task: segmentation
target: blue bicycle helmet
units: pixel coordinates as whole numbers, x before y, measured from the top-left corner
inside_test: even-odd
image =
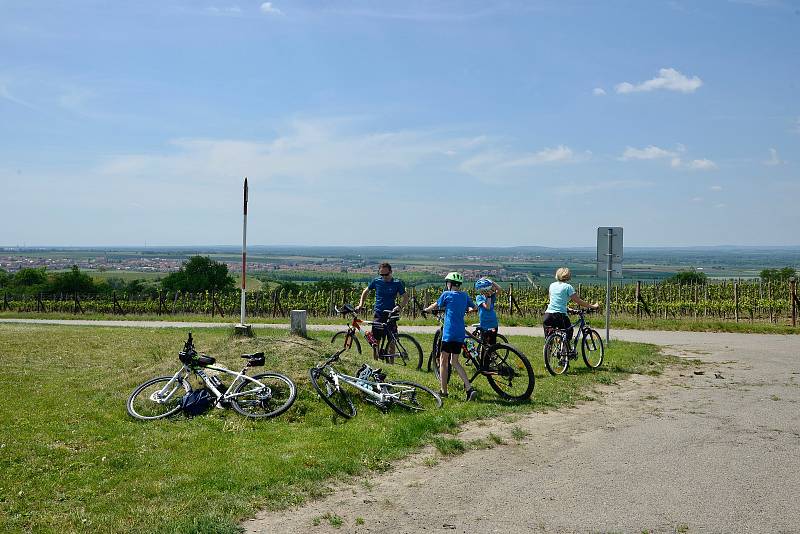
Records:
[[[493,282],[490,279],[486,278],[481,278],[475,282],[475,289],[479,291],[485,290],[490,288],[493,286]]]

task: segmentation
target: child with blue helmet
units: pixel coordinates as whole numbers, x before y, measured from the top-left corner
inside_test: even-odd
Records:
[[[475,282],[475,287],[477,294],[475,301],[478,308],[480,326],[483,338],[482,340],[485,345],[491,345],[497,343],[497,335],[499,324],[495,308],[498,293],[501,291],[501,287],[490,279],[484,277]]]
[[[467,293],[460,290],[464,278],[459,272],[450,272],[445,278],[445,284],[446,288],[436,302],[427,307],[424,311],[428,312],[443,309],[445,313],[441,339],[441,348],[439,361],[440,393],[442,397],[448,397],[448,361],[464,383],[467,401],[473,401],[478,393],[473,387],[464,369],[460,363],[459,358],[466,335],[464,317],[467,312],[476,310],[475,304]]]

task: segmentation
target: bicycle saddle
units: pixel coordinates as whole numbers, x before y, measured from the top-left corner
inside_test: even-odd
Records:
[[[258,353],[246,354],[241,355],[241,358],[250,359],[264,358],[264,352],[256,352]]]
[[[474,323],[476,324],[471,324],[470,327],[473,328],[480,328],[480,323]]]

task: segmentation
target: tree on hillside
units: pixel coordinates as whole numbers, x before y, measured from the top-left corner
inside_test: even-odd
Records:
[[[692,271],[686,271],[678,273],[669,280],[676,282],[682,285],[703,284],[707,282],[708,278],[706,274],[702,272]]]
[[[797,276],[797,270],[788,266],[781,269],[765,269],[761,271],[760,276],[763,282],[774,282],[787,281],[791,278]]]
[[[63,273],[57,273],[48,281],[47,288],[47,292],[58,293],[93,293],[98,290],[91,276],[81,272],[77,265],[73,265],[70,271]]]
[[[31,294],[44,291],[47,281],[47,275],[44,268],[37,269],[29,268],[23,268],[12,276],[10,282],[10,287],[27,294]]]
[[[0,270],[0,288],[4,288],[7,287],[10,283],[11,278],[5,270],[1,269]]]
[[[171,273],[161,281],[162,289],[169,291],[175,291],[198,292],[210,290],[219,292],[234,289],[235,281],[228,273],[228,267],[224,263],[216,262],[205,256],[193,256],[187,261],[183,263],[177,272]]]

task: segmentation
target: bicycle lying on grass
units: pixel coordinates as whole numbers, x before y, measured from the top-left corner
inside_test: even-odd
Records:
[[[518,401],[529,399],[533,392],[535,385],[535,377],[530,362],[522,352],[508,343],[502,342],[487,346],[480,336],[481,332],[479,327],[473,332],[466,330],[466,336],[462,346],[462,352],[464,359],[465,370],[472,366],[475,370],[470,382],[480,375],[485,376],[493,390],[503,399]],[[440,375],[441,333],[441,327],[435,336],[428,367],[432,369],[438,380]],[[432,312],[439,322],[443,323],[443,310]],[[447,381],[449,382],[451,371],[450,361],[447,365]],[[506,339],[498,334],[498,339]]]
[[[190,332],[183,349],[179,354],[179,359],[183,365],[174,375],[157,377],[147,381],[136,388],[129,397],[126,404],[127,411],[132,417],[142,420],[151,420],[163,418],[178,413],[182,408],[181,399],[193,391],[188,379],[192,375],[199,377],[213,397],[213,405],[221,407],[231,407],[239,413],[252,418],[266,418],[276,416],[286,411],[296,399],[296,388],[291,379],[279,373],[269,372],[249,376],[245,373],[250,367],[264,366],[265,360],[263,352],[241,355],[247,362],[241,372],[236,372],[221,366],[215,366],[215,358],[205,355],[199,355],[195,350]],[[234,379],[227,388],[218,375],[207,375],[206,369],[229,375]]]
[[[331,339],[331,344],[339,340],[343,341],[345,350],[355,347],[358,354],[362,353],[361,344],[356,334],[361,333],[379,358],[387,360],[399,357],[405,366],[409,359],[417,364],[417,369],[421,368],[423,361],[423,353],[420,345],[411,335],[395,332],[395,325],[400,318],[400,314],[392,314],[391,310],[384,310],[388,317],[386,323],[375,321],[365,321],[359,318],[355,309],[351,304],[344,304],[342,308],[335,307],[336,312],[343,315],[351,315],[352,319],[346,330],[336,332]],[[370,332],[364,332],[361,328],[362,324],[378,327],[383,329],[385,335],[379,340],[375,339]],[[393,353],[388,352],[393,345]]]
[[[580,343],[582,357],[586,366],[592,369],[596,369],[602,364],[604,356],[604,347],[601,335],[589,326],[585,319],[585,314],[591,311],[580,309],[568,309],[568,313],[579,315],[578,325],[572,325],[575,334],[571,342],[567,342],[567,330],[553,327],[545,327],[546,338],[543,351],[546,368],[551,375],[560,375],[566,372],[570,364],[570,360],[577,359],[577,348]]]
[[[413,411],[429,411],[442,406],[442,400],[433,390],[416,383],[405,381],[386,381],[386,375],[379,369],[374,369],[364,363],[354,377],[337,371],[333,365],[348,348],[344,347],[332,355],[324,362],[310,369],[310,376],[312,385],[324,402],[328,404],[334,412],[346,418],[350,418],[356,415],[356,407],[350,395],[343,386],[347,385],[363,393],[364,399],[385,412],[393,406],[398,406]]]

